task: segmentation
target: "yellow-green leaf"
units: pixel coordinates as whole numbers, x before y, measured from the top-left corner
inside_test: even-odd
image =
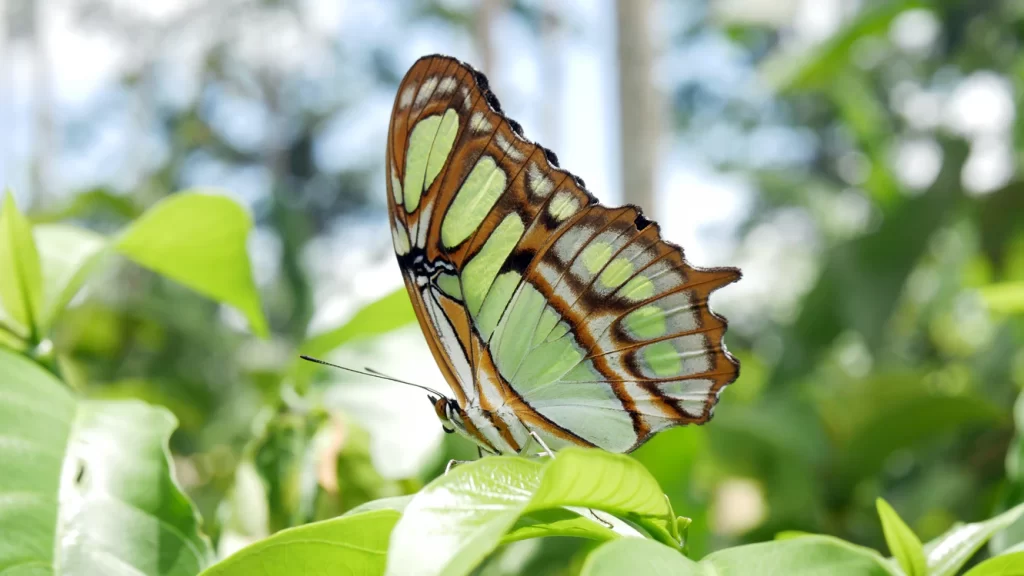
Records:
[[[6,320],[14,326],[9,326],[12,330],[20,332],[18,336],[25,337],[37,331],[42,293],[42,278],[38,254],[32,234],[31,224],[18,209],[11,193],[7,191],[0,214],[0,303],[5,314],[0,314],[0,321]]]
[[[58,315],[67,305],[82,286],[88,275],[106,252],[109,244],[106,238],[96,232],[86,229],[64,224],[43,224],[34,226],[33,233],[40,257],[42,276],[44,280],[40,324],[44,332],[52,325]]]
[[[246,316],[254,333],[267,335],[267,326],[263,315],[246,248],[246,239],[252,227],[251,217],[240,205],[224,196],[195,192],[181,192],[166,198],[151,208],[123,232],[115,244],[118,251],[143,266],[179,282],[212,299],[235,307]]]
[[[1024,313],[1024,281],[991,284],[980,288],[980,294],[987,307],[994,312],[1004,314],[1015,314]]]
[[[201,532],[195,509],[176,483],[167,443],[177,423],[167,410],[136,401],[101,401],[80,399],[52,375],[24,357],[0,349],[0,439],[0,556],[0,572],[7,574],[143,574],[155,576],[192,576],[205,567],[211,558],[209,542]]]
[[[966,573],[965,576],[1024,576],[1024,551],[995,557],[983,562]]]
[[[460,466],[429,484],[409,502],[392,535],[387,572],[396,576],[410,574],[455,576],[471,573],[481,560],[509,536],[514,539],[543,535],[580,536],[598,540],[638,534],[636,529],[617,527],[618,517],[600,517],[614,528],[608,530],[586,527],[586,522],[600,523],[590,518],[599,510],[627,519],[680,555],[675,515],[653,476],[638,462],[626,456],[602,451],[568,448],[559,452],[556,458],[539,462],[517,457],[490,457]],[[534,513],[570,508],[579,517],[542,515],[534,519]],[[537,520],[558,520],[555,524],[542,528]]]
[[[245,548],[203,572],[201,576],[247,576],[253,574],[271,575],[312,574],[380,574],[384,571],[389,535],[399,516],[395,510],[381,509],[336,518],[285,530]]]
[[[601,546],[588,556],[581,571],[581,576],[617,576],[627,574],[641,574],[645,576],[700,576],[708,574],[704,567],[682,555],[679,551],[659,543],[648,540],[631,538],[611,541]]]
[[[1024,515],[1024,504],[1020,504],[1015,507],[987,520],[974,523],[955,525],[942,535],[924,545],[924,550],[927,560],[929,576],[952,576],[995,534],[1009,526]]]
[[[878,498],[875,503],[882,525],[885,538],[890,551],[908,576],[925,576],[927,572],[927,566],[921,542],[891,506],[883,498]]]

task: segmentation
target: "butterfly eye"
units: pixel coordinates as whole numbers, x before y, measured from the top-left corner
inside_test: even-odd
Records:
[[[450,420],[448,410],[448,398],[432,396],[428,396],[434,408],[436,415],[441,420],[443,428],[444,426],[447,432],[447,425]]]

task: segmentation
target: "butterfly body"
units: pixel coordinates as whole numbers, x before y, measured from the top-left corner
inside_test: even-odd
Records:
[[[518,124],[504,116],[484,77],[467,65],[443,55],[419,59],[402,80],[392,113],[387,154],[389,212],[396,255],[417,316],[432,351],[454,394],[434,406],[445,427],[463,434],[490,453],[526,453],[537,449],[531,431],[554,449],[568,445],[595,446],[617,452],[629,452],[662,428],[708,420],[721,389],[736,378],[739,366],[721,343],[726,323],[706,306],[710,292],[740,277],[733,268],[701,269],[686,264],[679,248],[662,240],[657,225],[645,219],[636,207],[609,208],[599,204],[579,179],[559,167],[553,152],[525,139]]]

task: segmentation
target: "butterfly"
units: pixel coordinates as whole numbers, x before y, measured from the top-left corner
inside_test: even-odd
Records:
[[[540,447],[593,446],[614,452],[631,452],[663,428],[708,422],[722,389],[737,378],[739,365],[722,342],[727,322],[707,307],[710,293],[741,278],[737,268],[697,268],[686,263],[680,248],[661,239],[658,224],[646,219],[635,205],[613,208],[600,205],[581,179],[560,168],[555,153],[525,138],[520,124],[505,116],[484,75],[454,58],[435,54],[417,60],[400,83],[390,121],[386,158],[389,215],[395,253],[419,322],[431,350],[454,395],[430,398],[446,432],[459,432],[490,454],[527,454]]]

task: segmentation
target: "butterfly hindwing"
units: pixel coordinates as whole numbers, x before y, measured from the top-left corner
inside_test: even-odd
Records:
[[[721,344],[726,322],[707,308],[708,294],[740,277],[737,269],[697,269],[686,264],[679,248],[661,240],[657,225],[645,219],[635,207],[607,208],[597,203],[578,178],[560,169],[551,152],[523,138],[518,125],[504,117],[483,76],[453,58],[434,56],[418,60],[403,80],[394,106],[388,145],[388,194],[396,253],[422,329],[461,406],[480,418],[466,424],[471,434],[495,452],[520,451],[532,429],[554,447],[576,444],[623,452],[634,449],[654,433],[669,426],[707,421],[722,387],[735,380],[739,366]]]

